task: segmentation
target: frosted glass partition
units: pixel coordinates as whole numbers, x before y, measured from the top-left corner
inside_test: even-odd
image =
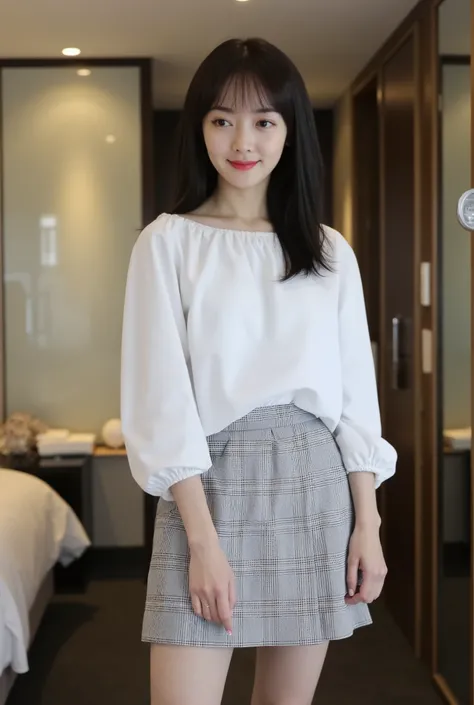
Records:
[[[471,234],[462,228],[457,221],[457,205],[459,197],[470,183],[470,158],[471,108],[470,65],[443,64],[442,71],[443,110],[441,116],[441,150],[442,186],[440,196],[442,200],[442,293],[443,339],[442,343],[443,357],[442,369],[443,385],[443,421],[445,429],[466,428],[471,425],[471,269],[470,261]]]
[[[99,431],[106,419],[119,415],[119,378],[121,325],[125,278],[130,253],[142,221],[140,68],[135,66],[91,67],[89,76],[79,76],[75,67],[9,68],[2,69],[3,229],[5,310],[5,374],[6,414],[19,410],[35,413],[51,425],[83,431]]]

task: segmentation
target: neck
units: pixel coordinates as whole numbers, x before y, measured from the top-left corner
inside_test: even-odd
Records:
[[[214,216],[224,218],[252,222],[262,220],[268,220],[268,214],[266,200],[267,183],[258,184],[258,187],[250,189],[236,189],[231,186],[222,180],[219,180],[218,187],[213,196],[209,199],[208,204],[212,209]]]

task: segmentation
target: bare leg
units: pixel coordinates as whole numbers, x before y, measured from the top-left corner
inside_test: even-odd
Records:
[[[258,649],[255,682],[251,705],[311,705],[327,652],[328,643],[313,646],[267,647]]]
[[[151,705],[220,705],[227,675],[232,655],[232,649],[158,645],[152,645],[150,657],[151,693]]]

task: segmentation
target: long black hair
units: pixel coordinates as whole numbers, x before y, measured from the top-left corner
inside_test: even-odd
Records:
[[[287,142],[279,162],[271,174],[267,194],[267,207],[269,219],[280,241],[285,261],[284,281],[300,274],[320,273],[322,269],[331,270],[327,239],[321,224],[323,196],[323,166],[312,107],[303,79],[293,62],[280,50],[265,40],[255,38],[246,40],[231,39],[221,44],[211,52],[199,67],[188,89],[178,131],[178,135],[174,199],[169,212],[181,215],[193,211],[212,195],[216,188],[218,175],[208,156],[203,135],[203,120],[230,88],[241,89],[244,94],[251,89],[256,90],[263,107],[279,113],[287,126]]]

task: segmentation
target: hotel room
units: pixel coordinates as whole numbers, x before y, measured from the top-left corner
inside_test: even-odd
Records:
[[[187,86],[199,62],[215,44],[230,36],[261,35],[285,49],[301,69],[309,89],[325,165],[325,222],[352,238],[354,178],[350,90],[356,78],[418,3],[414,0],[381,3],[374,0],[359,3],[337,0],[326,7],[308,0],[294,0],[294,12],[284,0],[207,0],[198,7],[189,0],[150,4],[148,0],[71,4],[53,0],[2,0],[0,16],[0,370],[0,705],[145,705],[149,703],[148,648],[139,640],[157,499],[144,494],[132,479],[120,427],[120,348],[125,281],[131,252],[141,228],[169,207],[174,140]],[[441,705],[427,666],[415,658],[414,643],[381,599],[373,608],[374,626],[331,648],[316,700],[321,705],[386,705]],[[245,648],[234,655],[223,701],[224,705],[242,705],[250,701],[255,653]],[[419,625],[424,606],[417,605],[412,624]],[[374,343],[375,366],[385,353]],[[396,573],[392,583],[392,597],[402,575]]]

